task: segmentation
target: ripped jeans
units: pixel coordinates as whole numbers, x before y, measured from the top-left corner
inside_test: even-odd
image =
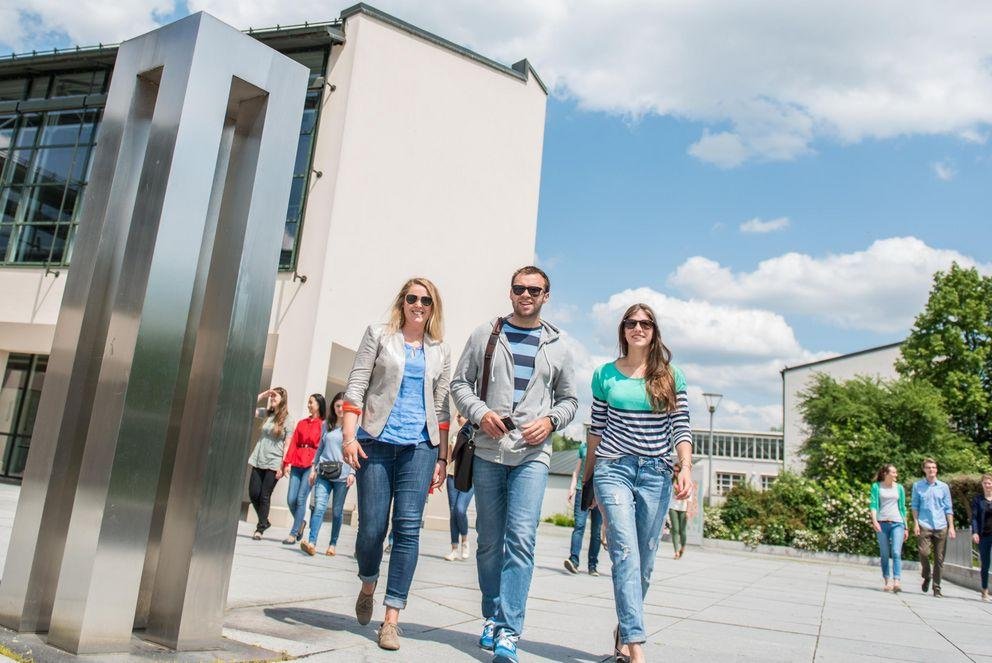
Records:
[[[616,608],[622,643],[642,643],[646,641],[643,619],[643,601],[648,589],[664,521],[672,493],[672,471],[661,459],[635,456],[624,456],[616,459],[597,459],[594,474],[594,487],[597,501],[606,523],[608,548],[612,563],[612,575]]]

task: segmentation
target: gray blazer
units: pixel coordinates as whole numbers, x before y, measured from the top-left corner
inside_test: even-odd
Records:
[[[385,324],[368,326],[359,347],[348,380],[345,396],[347,402],[362,410],[360,426],[373,437],[381,435],[398,395],[404,372],[406,356],[402,332],[389,332]],[[450,350],[446,343],[424,336],[424,347],[426,368],[424,381],[427,427],[431,444],[437,447],[441,440],[441,426],[448,429],[449,415]]]

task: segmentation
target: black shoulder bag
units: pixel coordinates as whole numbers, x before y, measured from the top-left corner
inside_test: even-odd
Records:
[[[455,445],[452,454],[455,470],[454,476],[456,489],[464,493],[471,489],[475,446],[474,436],[478,427],[468,421],[458,432]],[[483,368],[478,395],[483,402],[486,398],[491,374],[493,354],[505,320],[501,317],[495,323],[487,344],[484,357]]]

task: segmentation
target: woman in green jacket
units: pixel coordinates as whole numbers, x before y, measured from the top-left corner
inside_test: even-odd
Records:
[[[885,464],[879,470],[871,487],[870,500],[870,509],[872,524],[877,536],[880,550],[880,562],[884,583],[883,591],[897,593],[901,591],[901,555],[903,542],[908,538],[908,532],[906,519],[905,492],[903,486],[897,483],[898,473],[896,467],[891,464]]]

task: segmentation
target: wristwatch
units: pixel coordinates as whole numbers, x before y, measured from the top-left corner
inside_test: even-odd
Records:
[[[552,430],[557,431],[559,427],[560,423],[556,417],[552,414],[546,415],[550,421],[552,425]]]

